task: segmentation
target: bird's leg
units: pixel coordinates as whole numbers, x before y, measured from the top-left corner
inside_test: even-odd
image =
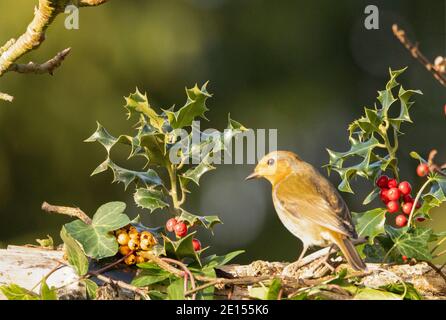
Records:
[[[295,263],[297,264],[302,260],[305,255],[306,251],[308,250],[308,246],[307,244],[303,244],[303,248],[301,253],[298,259]]]
[[[332,255],[332,251],[334,248],[334,244],[331,244],[329,248],[328,252],[325,256],[313,269],[315,271],[323,265],[324,265],[323,271],[322,269],[321,272],[324,273],[324,269],[327,270],[325,268],[328,268],[332,274],[335,270],[335,268],[334,267],[330,265],[329,260],[331,253]]]

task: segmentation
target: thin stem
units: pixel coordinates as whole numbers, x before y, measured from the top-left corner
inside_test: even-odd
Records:
[[[66,215],[73,217],[75,217],[81,220],[86,224],[90,225],[92,222],[91,218],[84,212],[80,209],[71,207],[59,206],[52,205],[46,202],[43,202],[41,209],[44,211],[52,213],[56,213]]]
[[[428,179],[423,185],[418,192],[416,197],[413,203],[411,212],[410,213],[408,221],[408,225],[410,226],[413,218],[414,213],[416,209],[417,203],[418,203],[424,189],[428,186],[431,181],[431,180],[429,177]]]
[[[444,241],[446,241],[446,237],[444,237],[438,242],[437,243],[431,251],[431,254],[439,248]]]
[[[179,209],[180,206],[178,198],[177,186],[177,182],[176,169],[174,165],[169,165],[167,168],[167,169],[169,176],[170,179],[171,189],[169,193],[172,199],[173,205],[175,209]]]

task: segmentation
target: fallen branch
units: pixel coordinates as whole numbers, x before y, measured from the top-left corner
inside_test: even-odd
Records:
[[[445,75],[436,68],[434,64],[431,63],[429,59],[424,56],[419,49],[417,44],[412,43],[410,39],[407,36],[404,30],[399,28],[397,24],[392,25],[392,31],[397,38],[411,54],[414,58],[418,60],[434,77],[439,83],[446,87],[446,79]]]
[[[43,74],[48,73],[51,75],[53,75],[55,69],[61,65],[63,61],[70,52],[72,48],[67,48],[60,52],[54,57],[46,62],[41,64],[33,63],[35,62],[30,62],[27,64],[17,64],[15,63],[11,65],[7,71],[12,71],[27,74],[25,73]]]

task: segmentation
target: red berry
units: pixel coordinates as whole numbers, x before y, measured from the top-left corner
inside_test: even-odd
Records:
[[[400,191],[396,188],[395,187],[388,190],[390,191],[387,192],[387,196],[390,201],[395,201],[399,199],[400,197]]]
[[[419,209],[421,207],[421,203],[419,200],[416,205],[416,209]]]
[[[403,261],[406,262],[407,262],[408,259],[407,256],[403,255],[402,258]]]
[[[170,218],[166,223],[166,230],[169,232],[173,232],[175,225],[179,222],[175,219],[177,218]]]
[[[422,222],[426,220],[424,217],[418,217],[415,219],[419,222]]]
[[[383,189],[381,188],[386,188],[388,183],[388,179],[389,180],[388,176],[384,175],[380,176],[376,181],[376,185],[380,188]]]
[[[197,251],[201,250],[201,242],[197,239],[194,238],[192,241],[193,247],[195,251]]]
[[[429,167],[426,163],[422,163],[420,164],[419,164],[416,170],[418,176],[422,177],[426,176],[429,172]]]
[[[401,214],[396,217],[395,222],[398,227],[403,227],[407,225],[407,220],[406,216]]]
[[[387,204],[389,201],[387,193],[388,193],[388,189],[384,188],[385,189],[381,189],[380,194],[380,198],[383,202]]]
[[[411,186],[409,182],[405,181],[404,181],[400,183],[399,182],[398,188],[402,195],[409,195],[411,192]]]
[[[402,209],[403,213],[410,215],[408,214],[410,214],[413,207],[413,203],[411,202],[407,202],[402,205]]]
[[[178,222],[174,227],[175,234],[179,237],[184,237],[187,233],[187,225],[183,222]]]
[[[410,194],[407,194],[403,196],[403,199],[405,203],[414,202],[414,200]]]
[[[399,203],[396,201],[389,201],[387,204],[387,208],[389,213],[394,213],[398,211],[399,209]]]
[[[388,182],[387,186],[389,189],[394,188],[396,188],[398,185],[398,183],[396,179],[389,179]]]

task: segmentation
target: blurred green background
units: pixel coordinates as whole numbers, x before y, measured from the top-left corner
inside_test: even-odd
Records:
[[[14,104],[0,103],[0,245],[32,243],[48,234],[58,237],[59,228],[66,218],[41,212],[40,205],[45,200],[51,203],[78,206],[91,215],[101,203],[116,200],[128,202],[130,216],[142,213],[147,224],[156,224],[164,218],[162,213],[151,217],[133,206],[131,188],[125,193],[122,185],[111,184],[111,172],[90,178],[90,173],[106,156],[101,146],[81,142],[95,130],[97,119],[113,134],[130,133],[131,123],[126,121],[123,96],[133,92],[136,86],[148,92],[153,104],[162,107],[185,103],[184,87],[210,80],[209,91],[215,94],[209,102],[209,126],[219,129],[225,128],[227,113],[250,128],[277,128],[279,148],[295,151],[306,160],[319,167],[329,161],[325,148],[340,150],[347,148],[347,124],[361,115],[363,106],[372,104],[387,80],[388,68],[410,67],[401,79],[406,88],[421,89],[425,94],[417,99],[411,115],[416,124],[404,126],[400,151],[402,176],[418,187],[422,181],[415,174],[416,162],[407,155],[413,149],[424,155],[432,148],[439,148],[438,160],[446,161],[445,117],[442,108],[446,101],[446,90],[414,60],[392,34],[390,25],[396,22],[408,32],[411,38],[420,42],[422,51],[430,58],[445,54],[445,1],[372,1],[380,10],[380,29],[368,31],[364,27],[366,1],[226,0],[145,0],[119,1],[111,0],[108,4],[95,8],[80,9],[80,30],[65,30],[63,15],[58,18],[48,31],[46,41],[38,50],[24,57],[22,61],[44,61],[66,47],[72,47],[73,51],[54,76],[7,74],[0,80],[0,90],[15,95]],[[245,182],[243,178],[253,169],[252,165],[221,165],[217,170],[203,177],[200,189],[196,189],[186,207],[194,213],[220,215],[225,224],[216,227],[215,238],[202,231],[202,244],[212,246],[211,251],[217,253],[244,248],[247,252],[237,260],[243,263],[254,259],[277,260],[294,260],[300,252],[300,242],[282,226],[273,209],[269,186],[266,181]],[[0,43],[21,34],[30,20],[37,0],[2,0],[0,4]],[[361,189],[355,196],[345,196],[352,211],[363,211],[361,203],[370,186],[359,179],[355,186]],[[434,211],[432,224],[436,230],[446,230],[446,206]],[[337,185],[340,177],[333,175],[329,178]]]

